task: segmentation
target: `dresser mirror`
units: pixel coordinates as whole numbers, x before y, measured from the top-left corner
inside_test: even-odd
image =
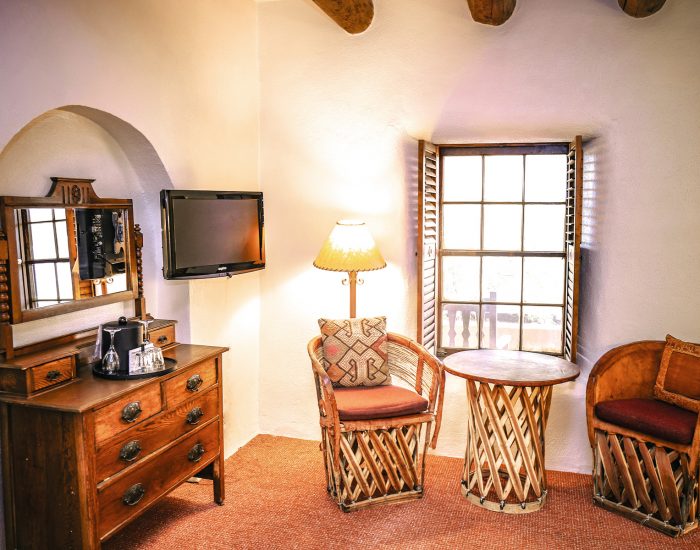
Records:
[[[143,307],[141,265],[142,235],[133,220],[133,208],[131,199],[98,198],[92,187],[92,179],[51,178],[53,183],[47,197],[0,196],[0,339],[4,350],[11,349],[11,325],[122,301],[135,300],[136,316],[141,316]]]
[[[131,290],[128,274],[130,263],[126,226],[129,214],[125,208],[67,208],[38,207],[34,208],[14,208],[13,212],[20,292],[20,308],[24,311],[98,297]]]

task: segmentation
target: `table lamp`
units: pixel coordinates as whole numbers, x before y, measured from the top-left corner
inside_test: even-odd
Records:
[[[386,262],[379,251],[371,234],[363,221],[347,220],[341,220],[336,223],[313,263],[316,268],[333,271],[347,271],[350,290],[350,318],[356,317],[356,294],[357,272],[376,270],[386,267]]]

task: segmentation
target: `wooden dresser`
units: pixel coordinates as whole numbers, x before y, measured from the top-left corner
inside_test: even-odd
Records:
[[[214,479],[213,499],[221,505],[224,499],[223,470],[222,355],[228,348],[182,344],[164,346],[164,355],[175,360],[177,365],[174,371],[160,377],[135,380],[107,380],[95,377],[88,366],[79,367],[76,378],[66,381],[79,361],[79,349],[67,347],[17,359],[16,385],[33,387],[43,383],[46,387],[29,397],[0,393],[0,421],[7,548],[26,549],[94,549],[188,478],[196,475]],[[163,345],[174,341],[174,327],[153,330],[153,340]]]

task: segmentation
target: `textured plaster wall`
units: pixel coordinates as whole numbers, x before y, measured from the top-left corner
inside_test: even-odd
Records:
[[[314,269],[310,264],[336,219],[355,216],[367,220],[389,265],[387,269],[365,275],[366,285],[358,289],[358,314],[387,314],[390,330],[415,334],[415,218],[416,138],[451,143],[569,140],[578,133],[596,139],[587,157],[586,228],[581,297],[581,379],[555,389],[547,437],[547,466],[553,469],[590,472],[591,458],[585,431],[584,388],[591,365],[607,348],[636,339],[663,338],[667,331],[699,342],[697,274],[700,270],[698,152],[700,144],[700,32],[700,3],[693,0],[669,1],[661,12],[643,21],[627,17],[613,0],[566,2],[535,0],[519,3],[510,21],[498,29],[472,23],[464,0],[385,0],[375,3],[375,21],[363,35],[347,36],[309,1],[282,0],[259,4],[261,87],[261,183],[266,194],[269,264],[262,281],[261,382],[260,421],[263,432],[314,438],[319,436],[315,398],[305,344],[317,331],[316,318],[346,316],[347,288],[340,286],[341,275]],[[460,457],[465,447],[464,384],[449,378],[439,452]]]
[[[48,191],[50,175],[96,178],[95,189],[101,196],[132,197],[135,202],[135,218],[145,229],[144,264],[147,305],[153,315],[177,319],[179,340],[231,347],[224,357],[225,448],[228,455],[258,432],[259,274],[188,283],[163,281],[158,200],[158,190],[169,187],[212,189],[258,189],[258,85],[256,8],[253,0],[207,0],[197,1],[128,0],[117,2],[92,2],[85,0],[36,0],[0,3],[0,193],[39,195]],[[78,315],[61,317],[39,326],[20,328],[28,341],[95,325],[102,317],[111,318],[118,312],[92,310]]]

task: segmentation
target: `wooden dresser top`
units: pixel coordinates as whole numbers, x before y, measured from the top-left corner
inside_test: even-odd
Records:
[[[131,380],[109,380],[93,376],[90,365],[79,368],[77,379],[34,396],[26,397],[0,393],[0,401],[10,402],[16,405],[66,411],[80,413],[108,403],[133,390],[157,381],[162,381],[177,375],[184,369],[199,362],[209,359],[226,352],[229,348],[224,347],[184,344],[178,344],[163,351],[163,355],[176,361],[177,365],[174,371],[160,377]]]

